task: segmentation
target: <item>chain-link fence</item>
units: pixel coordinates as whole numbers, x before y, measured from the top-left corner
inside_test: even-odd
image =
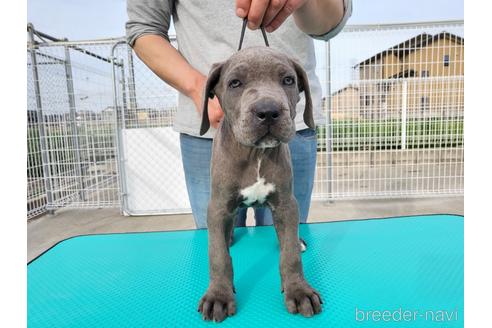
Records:
[[[27,125],[28,133],[28,163],[27,167],[28,183],[27,188],[28,196],[27,203],[28,219],[41,213],[63,207],[97,207],[119,206],[119,191],[115,152],[115,124],[112,89],[111,61],[107,57],[114,41],[102,42],[87,42],[83,44],[60,41],[55,42],[48,36],[36,31],[30,25],[29,34],[27,71],[28,91]]]
[[[325,124],[318,127],[318,161],[313,199],[326,200],[353,198],[428,196],[463,193],[463,88],[464,39],[462,21],[368,26],[347,26],[343,32],[329,42],[316,41],[317,71],[323,86],[323,112],[326,118]],[[28,43],[28,218],[59,207],[121,207],[122,211],[130,215],[190,212],[181,163],[178,134],[171,129],[177,106],[177,93],[154,75],[122,40],[76,42],[45,40],[42,33],[32,30],[33,42]]]

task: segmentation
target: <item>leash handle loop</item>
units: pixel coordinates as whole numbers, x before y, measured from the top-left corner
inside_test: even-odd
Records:
[[[239,42],[238,51],[240,51],[242,47],[243,42],[246,28],[247,24],[247,18],[244,18]],[[264,41],[266,46],[269,47],[269,44],[265,30],[263,25],[260,26]]]

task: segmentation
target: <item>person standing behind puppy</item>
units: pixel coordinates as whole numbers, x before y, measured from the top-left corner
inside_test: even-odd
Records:
[[[203,137],[199,136],[203,93],[206,77],[213,63],[223,61],[237,51],[238,40],[243,18],[248,18],[248,29],[255,30],[263,25],[269,34],[270,46],[298,59],[308,75],[313,101],[315,123],[323,123],[321,112],[321,85],[315,73],[316,62],[313,39],[327,40],[339,33],[352,13],[352,0],[236,0],[235,4],[231,0],[198,1],[158,0],[127,0],[128,20],[126,24],[127,41],[141,60],[161,79],[179,91],[178,109],[174,123],[174,130],[180,133],[180,144],[187,188],[193,215],[197,228],[206,228],[208,203],[210,196],[210,167],[212,138],[223,116],[222,110],[216,96],[209,101],[208,114],[212,128]],[[307,127],[303,121],[304,98],[296,106],[296,136],[289,144],[292,160],[294,194],[299,206],[300,224],[307,221],[314,180],[317,147],[315,130]],[[254,209],[256,225],[272,225],[271,211],[267,208]],[[244,38],[248,46],[263,45],[262,33],[251,33]],[[172,18],[175,26],[178,50],[170,44],[168,34]],[[241,209],[236,220],[236,226],[244,226],[246,221],[246,209]]]

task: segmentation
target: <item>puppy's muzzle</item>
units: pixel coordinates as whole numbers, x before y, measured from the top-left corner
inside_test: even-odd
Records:
[[[273,125],[279,121],[280,115],[280,110],[281,106],[275,101],[266,99],[268,100],[260,100],[256,102],[253,106],[253,110],[255,119],[258,124],[264,126],[269,126]]]

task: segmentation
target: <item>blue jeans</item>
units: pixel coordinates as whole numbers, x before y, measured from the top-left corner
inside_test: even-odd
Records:
[[[210,165],[211,157],[212,139],[208,139],[195,137],[185,134],[180,134],[180,141],[183,164],[188,194],[194,218],[197,228],[207,228],[207,210],[210,197]],[[294,138],[289,143],[293,168],[293,185],[294,195],[298,203],[300,223],[306,223],[308,215],[314,180],[317,153],[317,148],[316,131],[312,129],[306,129],[297,132]],[[270,208],[255,208],[255,217],[256,225],[269,225],[273,224]],[[236,226],[245,226],[246,220],[246,208],[241,208],[236,219]]]

